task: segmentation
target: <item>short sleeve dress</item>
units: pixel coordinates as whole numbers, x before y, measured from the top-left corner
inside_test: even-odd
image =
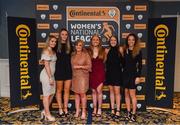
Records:
[[[44,96],[48,96],[54,94],[55,94],[56,87],[55,83],[53,86],[51,85],[50,84],[48,75],[46,71],[45,67],[44,67],[41,72],[40,75],[40,80],[42,84],[43,97]],[[45,60],[50,62],[49,65],[50,63],[50,67],[52,75],[53,76],[54,76],[55,68],[56,61],[57,59],[56,54],[55,54],[51,56],[46,54],[42,54],[41,56],[41,60]]]

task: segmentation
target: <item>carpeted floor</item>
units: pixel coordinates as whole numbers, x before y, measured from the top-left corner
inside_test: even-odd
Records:
[[[74,113],[74,111],[69,113],[68,117],[64,118],[60,118],[57,114],[59,112],[55,111],[52,111],[52,113],[56,118],[56,122],[48,122],[40,119],[40,111],[26,111],[15,113],[8,115],[8,113],[11,109],[9,107],[9,98],[0,98],[0,124],[129,124],[129,123],[129,122],[125,120],[124,115],[125,117],[125,113],[123,112],[121,112],[121,117],[119,118],[115,118],[110,116],[109,111],[103,111],[102,117],[98,118],[96,117],[92,117],[90,113],[89,112],[87,120],[82,121],[80,118],[75,118],[73,117]],[[175,93],[174,96],[174,108],[172,109],[165,109],[153,107],[147,107],[147,111],[145,112],[138,112],[137,115],[137,122],[135,123],[130,123],[131,124],[180,124],[180,93]]]

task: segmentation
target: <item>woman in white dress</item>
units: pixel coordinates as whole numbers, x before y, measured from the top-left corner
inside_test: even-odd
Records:
[[[41,59],[44,65],[44,67],[41,72],[40,75],[40,80],[42,84],[43,96],[43,103],[44,109],[41,114],[41,118],[45,118],[45,120],[51,121],[55,121],[55,119],[51,114],[49,110],[49,107],[52,101],[53,97],[55,93],[56,87],[54,76],[55,69],[55,65],[57,58],[55,53],[53,49],[56,47],[57,42],[57,38],[54,36],[50,35],[47,40],[46,42],[46,46],[42,52],[41,57]]]

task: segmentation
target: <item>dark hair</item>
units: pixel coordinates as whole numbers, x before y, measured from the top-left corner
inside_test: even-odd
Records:
[[[129,37],[132,36],[133,36],[135,40],[134,47],[132,53],[133,57],[134,57],[139,54],[141,48],[140,47],[140,41],[137,36],[136,34],[132,33],[128,34],[128,36],[126,38],[125,49],[127,50],[129,48],[128,41]]]
[[[61,38],[61,33],[62,31],[66,31],[68,35],[66,42],[66,53],[69,54],[71,53],[71,44],[69,39],[69,35],[67,29],[63,28],[62,28],[59,33],[59,37],[58,42],[59,40],[57,50],[59,52],[61,52],[62,47],[61,44],[62,39]]]
[[[118,47],[119,46],[118,37],[117,37],[113,35],[112,35],[109,40],[109,44],[110,48],[111,46],[110,42],[112,37],[114,37],[116,39],[117,43],[115,47]]]

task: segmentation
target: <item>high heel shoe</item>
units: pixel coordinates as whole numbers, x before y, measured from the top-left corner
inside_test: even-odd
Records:
[[[116,110],[115,118],[120,118],[120,110]]]
[[[67,108],[64,108],[64,114],[66,118],[69,114],[68,111],[68,109]]]
[[[45,120],[48,121],[52,122],[55,121],[55,117],[54,117],[50,115],[48,116],[49,115],[45,115]]]
[[[41,113],[41,117],[39,118],[44,119],[45,117],[45,112],[44,109]]]
[[[81,117],[82,121],[83,120],[87,119],[86,115],[86,111],[83,111]]]
[[[96,116],[97,117],[101,117],[102,113],[102,112],[101,108],[99,108],[97,113]]]
[[[74,118],[78,118],[80,114],[80,110],[78,113],[75,113]]]
[[[64,117],[64,113],[61,107],[59,110],[59,115],[60,117]]]

